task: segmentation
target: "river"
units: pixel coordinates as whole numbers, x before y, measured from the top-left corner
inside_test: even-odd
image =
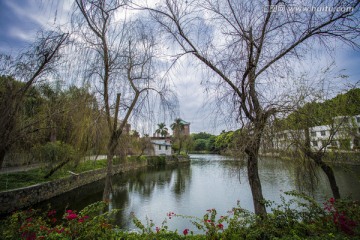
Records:
[[[230,157],[208,154],[200,155],[192,154],[190,164],[182,164],[176,167],[151,168],[128,172],[113,177],[113,193],[109,207],[111,209],[121,209],[116,215],[116,222],[121,228],[129,230],[135,229],[131,217],[132,213],[144,223],[151,219],[159,227],[164,219],[168,220],[166,224],[171,230],[178,229],[180,233],[184,228],[195,229],[188,219],[179,217],[167,218],[167,213],[172,212],[183,215],[201,217],[205,214],[207,209],[215,208],[219,215],[224,215],[240,202],[241,207],[253,211],[252,197],[246,174],[246,166]],[[259,171],[264,197],[269,200],[279,203],[285,191],[304,189],[320,203],[331,197],[331,190],[326,178],[320,169],[314,168],[318,178],[312,181],[308,174],[299,174],[300,164],[291,161],[271,158],[260,158],[259,163]],[[62,195],[40,204],[43,207],[50,203],[59,212],[66,208],[79,210],[89,204],[102,199],[103,181],[99,181],[85,186]],[[348,165],[334,165],[334,170],[342,197],[349,196],[360,201],[360,190],[359,186],[360,166]],[[305,180],[297,180],[297,176],[301,176],[311,184],[307,187],[300,187]]]

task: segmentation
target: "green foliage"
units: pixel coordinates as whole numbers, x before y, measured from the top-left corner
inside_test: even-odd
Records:
[[[205,140],[209,139],[213,136],[215,135],[213,135],[205,132],[201,132],[199,133],[195,133],[191,134],[191,136],[195,141],[199,139],[203,139]]]
[[[164,156],[147,156],[148,165],[157,167],[161,166],[165,166],[166,164],[166,157]]]
[[[216,137],[214,145],[215,145],[215,149],[219,152],[223,152],[231,148],[235,138],[235,132],[233,131],[229,131],[227,132],[223,131],[220,135]]]
[[[62,162],[65,160],[69,159],[72,161],[74,161],[78,159],[79,155],[71,145],[58,141],[54,142],[49,142],[43,145],[36,145],[32,150],[32,152],[35,158],[43,162],[47,162],[53,164],[53,163]]]
[[[158,125],[158,129],[156,129],[155,133],[161,134],[159,135],[162,137],[166,137],[168,133],[168,129],[165,124],[166,123],[159,123]]]
[[[229,211],[223,216],[218,216],[216,209],[209,209],[202,218],[178,215],[170,211],[160,226],[156,226],[152,220],[147,218],[145,225],[133,215],[133,221],[139,232],[131,232],[123,231],[111,224],[113,212],[102,213],[107,204],[100,202],[90,205],[78,213],[68,209],[61,219],[56,219],[54,210],[43,212],[31,210],[14,213],[0,224],[0,239],[49,239],[152,239],[209,239],[213,240],[220,239],[327,239],[356,239],[360,234],[360,206],[358,202],[347,200],[336,200],[331,198],[322,206],[308,196],[294,192],[286,192],[285,194],[292,197],[288,202],[281,196],[282,201],[279,205],[267,201],[267,206],[273,210],[263,219],[240,207],[240,203]],[[197,235],[189,228],[172,231],[167,227],[168,221],[176,217],[189,219],[193,226],[203,233]]]
[[[1,239],[11,240],[12,239],[93,239],[112,239],[116,234],[111,223],[111,215],[115,213],[116,211],[101,213],[107,205],[103,202],[98,202],[88,206],[78,213],[72,210],[66,210],[61,219],[56,217],[56,210],[51,210],[44,212],[30,210],[12,213],[13,214],[1,223]]]
[[[43,145],[50,141],[59,141],[71,145],[79,153],[86,154],[84,153],[98,154],[106,149],[109,134],[106,125],[106,120],[101,114],[95,95],[90,92],[89,88],[72,86],[63,89],[58,81],[54,85],[46,84],[40,84],[32,86],[23,93],[20,90],[26,85],[9,77],[0,76],[0,113],[7,117],[0,121],[0,150],[5,151],[8,157],[7,160],[17,162],[17,159],[11,159],[9,153],[15,153],[28,152],[37,146]]]
[[[183,229],[183,235],[188,239],[293,239],[349,239],[359,235],[360,225],[360,207],[358,202],[348,201],[336,201],[331,198],[322,207],[313,199],[305,195],[294,192],[286,192],[285,194],[293,197],[288,201],[281,197],[283,203],[277,204],[269,202],[266,204],[273,210],[265,218],[261,218],[250,212],[238,206],[227,212],[227,215],[218,217],[216,209],[209,209],[203,217],[199,218],[188,216],[178,215],[172,212],[166,214],[169,220],[174,217],[189,219],[194,226],[204,234],[202,235],[194,235],[190,229]],[[147,221],[147,225],[143,225],[140,221],[134,218],[135,225],[142,231],[142,234],[138,234],[139,239],[144,236],[156,238],[165,232],[169,234],[175,234],[176,232],[169,231],[166,225],[167,219],[162,223],[161,227],[156,227],[154,232],[155,225],[151,222]]]
[[[208,141],[204,139],[196,139],[194,142],[193,150],[196,151],[206,151],[208,146]]]
[[[0,191],[4,191],[33,185],[51,180],[54,180],[70,176],[72,175],[67,171],[72,171],[78,173],[96,169],[105,168],[106,166],[106,160],[98,160],[96,161],[92,161],[80,162],[77,166],[71,165],[66,165],[55,173],[48,179],[44,179],[44,176],[48,173],[48,169],[35,169],[23,172],[10,173],[4,174],[0,174]]]
[[[288,116],[285,120],[281,120],[276,123],[281,126],[282,126],[286,129],[292,128],[297,129],[305,127],[311,127],[323,125],[329,125],[333,123],[333,118],[337,116],[352,116],[360,114],[360,88],[358,88],[349,90],[347,93],[337,95],[335,98],[327,100],[323,102],[313,102],[307,103],[302,107],[298,109],[293,113]]]
[[[215,142],[216,136],[213,135],[205,132],[201,132],[199,133],[195,133],[191,134],[192,144],[192,151],[201,152],[216,152],[215,147]]]

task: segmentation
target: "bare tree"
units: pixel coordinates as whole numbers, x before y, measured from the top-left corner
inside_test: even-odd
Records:
[[[84,64],[87,75],[99,92],[102,97],[105,117],[107,120],[107,125],[110,136],[107,146],[107,174],[103,198],[105,200],[109,200],[111,188],[112,164],[113,158],[120,138],[131,116],[140,113],[150,93],[154,91],[163,96],[161,91],[165,89],[165,85],[159,85],[155,78],[154,67],[155,43],[154,38],[151,34],[151,28],[136,20],[132,21],[125,18],[124,5],[123,1],[111,0],[113,1],[105,1],[101,0],[91,1],[76,0],[76,5],[80,14],[74,16],[72,21],[75,29],[79,29],[81,43],[85,48],[87,63]],[[118,20],[114,21],[117,16]]]
[[[329,48],[332,39],[338,39],[356,48],[360,47],[356,41],[359,35],[359,4],[358,0],[348,1],[333,0],[285,1],[241,1],[219,0],[185,1],[175,0],[165,0],[154,9],[147,8],[166,33],[178,44],[183,54],[190,54],[200,61],[218,77],[217,90],[225,94],[222,99],[231,101],[226,103],[240,127],[247,126],[247,136],[246,141],[240,141],[247,156],[247,164],[248,176],[253,198],[255,213],[262,216],[266,215],[266,210],[258,170],[258,155],[263,132],[269,118],[278,111],[271,94],[266,95],[266,90],[279,80],[281,75],[287,72],[297,60],[302,59],[312,46],[324,46]],[[327,7],[333,9],[321,11],[321,7]],[[294,5],[300,7],[294,10]]]
[[[54,70],[54,66],[59,60],[60,55],[59,53],[60,49],[64,46],[68,38],[68,34],[64,33],[50,32],[39,33],[38,39],[27,52],[19,55],[19,57],[14,60],[9,57],[2,56],[0,59],[1,63],[1,74],[3,77],[1,80],[1,84],[4,91],[1,92],[0,99],[0,168],[1,168],[6,154],[15,142],[34,131],[31,127],[33,122],[21,127],[17,120],[17,115],[19,110],[23,103],[26,94],[36,82],[50,72]],[[23,83],[20,87],[14,81],[19,81]]]

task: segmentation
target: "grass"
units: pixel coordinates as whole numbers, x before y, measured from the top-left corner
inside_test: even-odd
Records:
[[[63,178],[67,177],[71,175],[68,171],[73,171],[71,172],[79,173],[91,170],[103,168],[106,166],[106,159],[101,160],[80,162],[76,167],[71,163],[66,165],[61,169],[60,169],[51,176],[45,180],[44,176],[51,170],[43,168],[33,169],[28,171],[11,173],[6,173],[0,174],[0,191],[4,191],[19,188],[25,187],[45,182]]]

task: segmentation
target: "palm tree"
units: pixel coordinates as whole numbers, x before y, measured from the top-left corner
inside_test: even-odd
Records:
[[[172,124],[170,126],[173,131],[174,139],[177,143],[178,141],[178,154],[180,154],[182,147],[183,140],[182,133],[184,129],[184,125],[182,119],[178,118],[176,118]]]
[[[173,131],[175,137],[176,135],[176,137],[180,136],[180,135],[184,128],[184,125],[182,119],[178,118],[177,118],[173,121],[175,122],[170,125],[170,126]]]
[[[159,134],[163,137],[167,137],[166,136],[168,133],[168,127],[167,129],[165,123],[162,123],[158,124],[158,129],[154,132]]]

